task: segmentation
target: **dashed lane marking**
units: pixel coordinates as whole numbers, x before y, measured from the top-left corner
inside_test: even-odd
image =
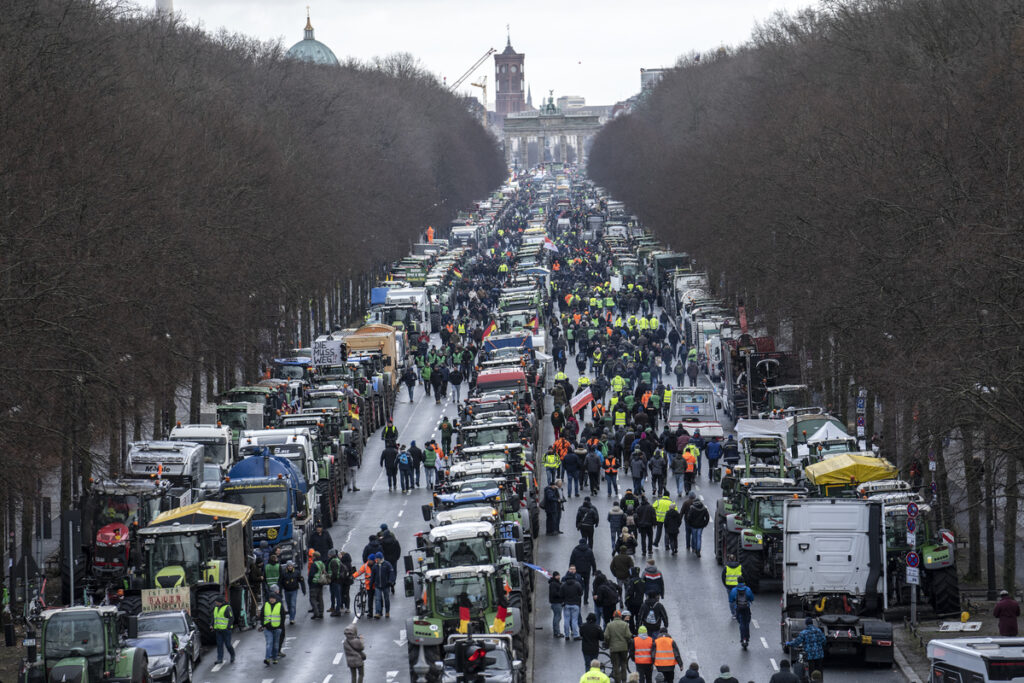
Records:
[[[400,517],[404,514],[404,510],[400,510],[398,513],[399,518]],[[406,503],[403,503],[403,507],[404,505]]]
[[[335,666],[339,665],[342,660],[344,655],[343,652],[338,652],[334,657],[332,661],[333,665],[335,665]]]
[[[212,665],[210,672],[214,673],[218,672],[224,665],[223,661],[222,663]]]
[[[755,629],[760,629],[759,624],[756,619],[751,619],[751,623]]]
[[[768,650],[769,646],[765,637],[760,637],[760,640],[764,648]]]
[[[398,528],[400,524],[400,521],[396,521],[393,525],[394,528]]]
[[[322,683],[329,683],[333,675],[334,674],[327,674]]]
[[[770,658],[770,662],[774,671],[778,672],[779,671],[779,667],[775,659],[774,658]]]

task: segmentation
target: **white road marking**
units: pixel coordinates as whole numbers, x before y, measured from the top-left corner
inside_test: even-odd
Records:
[[[342,546],[343,551],[345,547],[349,542],[350,541],[355,529],[353,528],[354,529],[350,529]]]
[[[399,524],[400,526],[400,521],[396,521],[393,525],[394,528],[398,528]]]
[[[387,683],[390,683],[396,679],[400,671],[394,670],[396,671],[387,671],[386,676]]]
[[[240,639],[237,639],[233,641],[233,648],[238,648],[240,644]]]
[[[335,656],[332,661],[333,665],[337,666],[342,660],[344,655],[343,652],[338,652]]]
[[[222,667],[223,669],[224,663],[222,662],[218,664],[214,664],[211,668],[211,672],[214,673],[218,672]]]
[[[270,679],[262,679],[262,683],[273,683],[274,679],[272,678],[268,678]]]
[[[398,512],[398,516],[401,517],[403,515],[404,511],[405,510],[401,510]],[[403,507],[407,502],[406,500],[403,504]]]
[[[768,650],[769,646],[765,637],[760,637],[760,640],[764,648]]]
[[[779,671],[779,667],[775,659],[774,658],[770,658],[770,662],[774,670],[774,671],[778,672]]]
[[[758,629],[759,628],[759,624],[756,619],[751,619],[751,623],[755,629]]]
[[[322,683],[329,683],[333,675],[334,674],[329,674],[324,678]]]
[[[406,644],[407,640],[407,634],[405,629],[400,629],[400,638],[394,641],[398,646],[402,646]]]

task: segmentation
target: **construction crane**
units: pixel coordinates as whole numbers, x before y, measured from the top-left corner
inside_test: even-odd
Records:
[[[479,83],[470,83],[471,86],[479,88],[482,90],[482,102],[485,109],[486,109],[488,101],[487,98],[487,76],[486,74],[481,78]]]
[[[492,55],[497,52],[495,48],[491,48],[481,57],[461,76],[449,87],[449,91],[455,91]]]

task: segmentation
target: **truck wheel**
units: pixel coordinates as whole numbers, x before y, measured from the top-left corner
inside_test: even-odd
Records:
[[[219,590],[202,590],[196,597],[196,610],[193,616],[200,634],[202,644],[207,645],[213,645],[217,642],[212,628],[213,624],[213,611],[215,607],[215,600],[219,594]]]
[[[930,576],[930,599],[933,609],[938,614],[950,614],[959,612],[961,608],[959,588],[955,567],[947,567],[929,572]]]
[[[759,590],[759,584],[761,576],[762,562],[762,552],[748,551],[741,550],[738,554],[737,558],[742,566],[742,578],[746,585],[756,594]]]
[[[120,605],[120,609],[130,616],[140,614],[142,605],[141,600],[141,596],[129,595],[122,598]]]
[[[333,519],[331,509],[331,502],[329,493],[325,491],[322,494],[320,498],[320,508],[319,519],[325,527],[331,527],[333,524]]]
[[[738,534],[723,530],[724,539],[723,543],[725,559],[734,554],[739,560],[739,539]]]

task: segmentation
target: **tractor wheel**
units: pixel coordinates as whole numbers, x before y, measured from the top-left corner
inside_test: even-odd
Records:
[[[135,595],[127,595],[120,602],[120,609],[130,616],[140,614],[142,610],[142,605],[141,596]]]
[[[198,593],[196,597],[196,611],[193,616],[200,634],[202,644],[207,645],[213,645],[217,642],[213,630],[213,611],[215,607],[215,600],[219,594],[219,590],[205,590]]]
[[[520,632],[514,635],[512,641],[513,643],[514,657],[525,661],[528,657],[529,652],[527,639],[524,630],[520,630]]]
[[[730,556],[736,556],[739,560],[739,535],[725,530],[724,533],[723,545],[724,549],[724,555],[726,559]]]
[[[758,592],[762,572],[763,552],[741,550],[736,557],[742,566],[742,578],[744,582],[754,593]]]
[[[322,478],[316,485],[319,496],[319,509],[317,519],[326,527],[332,526],[333,520],[331,505],[331,501],[330,482]]]
[[[949,614],[958,613],[961,608],[959,587],[955,567],[947,567],[942,569],[934,570],[929,572],[930,596],[931,605],[937,614]]]

